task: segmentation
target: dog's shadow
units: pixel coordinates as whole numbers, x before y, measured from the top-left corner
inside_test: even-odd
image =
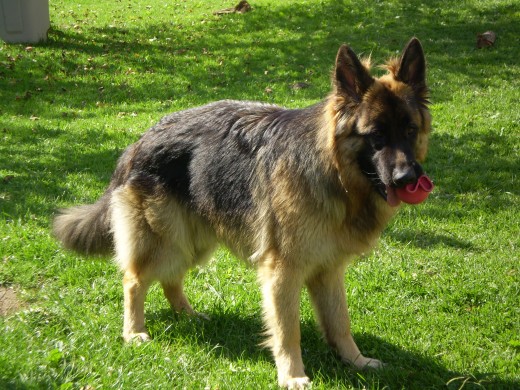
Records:
[[[364,354],[380,359],[387,364],[383,370],[373,371],[358,371],[342,363],[338,357],[324,342],[313,320],[308,320],[301,323],[302,347],[302,354],[307,373],[315,382],[349,388],[429,388],[466,389],[479,388],[520,389],[520,381],[505,381],[494,377],[492,373],[462,373],[450,370],[436,359],[405,350],[376,336],[369,334],[354,334],[357,343]],[[210,314],[209,320],[174,314],[168,308],[149,314],[148,321],[152,328],[162,329],[159,339],[173,340],[179,338],[194,340],[203,347],[208,347],[216,357],[240,360],[245,358],[253,360],[272,361],[271,352],[259,346],[264,339],[262,335],[264,330],[260,316],[254,314],[247,316],[237,312],[225,311]]]

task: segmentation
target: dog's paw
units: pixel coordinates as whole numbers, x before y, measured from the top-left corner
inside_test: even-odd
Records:
[[[376,359],[368,359],[368,361],[363,368],[364,369],[373,369],[377,370],[382,369],[386,366],[386,364]]]
[[[290,378],[285,380],[281,383],[280,384],[281,387],[291,390],[295,390],[306,389],[310,388],[311,384],[310,378],[306,377],[298,377],[296,378]]]
[[[377,359],[367,358],[363,356],[359,356],[354,363],[353,361],[352,364],[356,369],[363,370],[377,370],[385,368],[385,364]]]
[[[151,338],[149,334],[145,332],[140,332],[138,333],[130,333],[126,334],[123,336],[124,340],[128,343],[135,343],[139,344],[145,342],[151,341]]]
[[[194,311],[194,317],[201,320],[206,321],[210,321],[211,319],[212,318],[208,315],[204,313]]]
[[[184,309],[181,311],[174,311],[174,314],[175,318],[182,318],[183,316],[187,316],[187,318],[190,318],[197,321],[207,321],[212,320],[210,316],[204,313],[199,312],[192,309],[188,310]]]

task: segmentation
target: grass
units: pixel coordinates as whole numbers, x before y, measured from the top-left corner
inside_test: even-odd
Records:
[[[122,321],[122,292],[120,275],[113,263],[102,259],[88,260],[62,250],[48,233],[55,208],[95,201],[107,184],[121,150],[166,113],[223,98],[263,100],[295,108],[313,103],[328,93],[330,72],[337,48],[345,41],[377,62],[397,53],[413,34],[422,40],[428,60],[434,127],[426,170],[435,179],[436,189],[428,201],[417,207],[406,206],[385,232],[377,249],[348,270],[346,281],[354,334],[363,352],[390,363],[389,368],[377,373],[360,373],[343,366],[319,337],[306,293],[302,300],[302,343],[304,363],[316,389],[518,388],[520,384],[520,317],[519,230],[520,212],[519,157],[520,141],[518,99],[520,72],[518,57],[520,7],[515,0],[422,1],[252,1],[253,11],[244,15],[213,16],[212,11],[234,5],[223,1],[122,1],[115,2],[50,0],[52,26],[48,42],[33,46],[0,44],[0,286],[15,288],[19,309],[0,316],[0,389],[211,388],[215,389],[276,388],[275,369],[268,352],[257,348],[261,339],[260,297],[253,270],[238,263],[222,248],[206,268],[194,270],[188,277],[186,289],[195,308],[212,316],[209,322],[173,315],[157,287],[152,288],[146,303],[148,324],[155,341],[138,346],[124,345],[120,337]],[[476,50],[476,34],[492,29],[499,35],[495,47]],[[291,88],[297,82],[308,83],[308,89]]]

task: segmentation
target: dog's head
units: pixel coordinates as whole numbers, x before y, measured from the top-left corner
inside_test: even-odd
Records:
[[[399,204],[395,189],[417,181],[423,170],[419,162],[426,158],[428,138],[431,126],[431,119],[428,109],[428,91],[425,79],[426,66],[423,50],[419,40],[413,38],[406,46],[400,58],[393,59],[386,64],[387,74],[378,78],[373,78],[369,72],[368,65],[363,65],[354,52],[346,45],[341,46],[338,52],[333,76],[334,90],[332,96],[334,116],[334,140],[338,162],[344,172],[347,168],[341,161],[357,165],[359,170],[377,192],[392,206]]]

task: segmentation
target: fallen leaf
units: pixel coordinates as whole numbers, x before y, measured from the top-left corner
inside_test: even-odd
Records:
[[[3,177],[2,182],[5,184],[9,183],[10,181],[14,179],[14,175],[5,175],[7,176]]]
[[[242,14],[251,11],[252,9],[251,5],[246,1],[242,0],[236,6],[232,8],[228,8],[216,11],[213,12],[214,15],[220,15],[225,14],[238,13]]]
[[[496,40],[496,33],[492,31],[487,31],[485,32],[477,35],[477,48],[489,47],[493,45],[495,45],[494,44]]]
[[[299,90],[303,89],[311,87],[310,86],[310,84],[305,82],[298,82],[291,85],[291,89],[295,90]]]

